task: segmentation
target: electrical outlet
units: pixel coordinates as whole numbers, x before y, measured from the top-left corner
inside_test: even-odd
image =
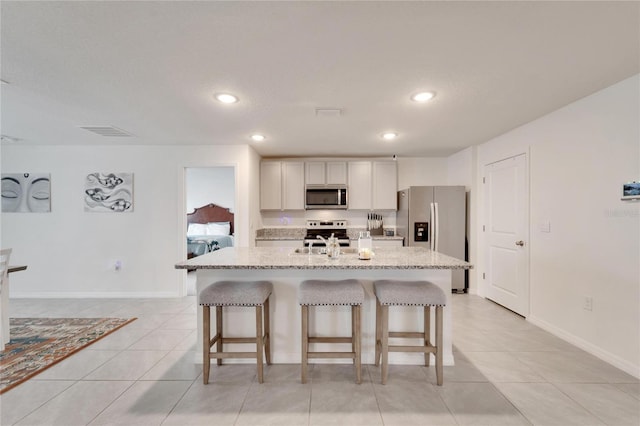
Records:
[[[583,305],[583,309],[588,311],[592,311],[593,309],[593,298],[591,297],[586,296],[584,299]]]

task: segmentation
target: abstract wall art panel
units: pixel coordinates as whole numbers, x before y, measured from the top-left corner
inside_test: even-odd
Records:
[[[86,176],[85,183],[85,212],[133,212],[133,173],[91,173]]]
[[[1,176],[1,184],[2,212],[51,212],[51,197],[50,174],[46,173],[3,173]]]

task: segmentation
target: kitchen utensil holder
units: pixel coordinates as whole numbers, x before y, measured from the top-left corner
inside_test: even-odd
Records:
[[[380,227],[374,228],[368,228],[368,232],[369,231],[371,236],[378,235],[383,235],[383,226],[381,225]]]

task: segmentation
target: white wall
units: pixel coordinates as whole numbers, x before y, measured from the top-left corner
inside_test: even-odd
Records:
[[[484,165],[521,152],[529,152],[530,188],[530,320],[632,374],[640,377],[640,203],[620,201],[622,182],[640,179],[640,76],[636,75],[492,140],[478,147],[477,176],[479,180]],[[593,297],[593,312],[582,309],[585,296]],[[551,233],[541,233],[538,226],[545,221],[551,222]],[[484,261],[481,250],[478,254],[478,269],[482,270]],[[479,215],[484,211],[480,192]]]
[[[28,270],[12,277],[11,296],[16,297],[162,297],[184,295],[184,271],[174,269],[174,264],[185,259],[185,167],[231,166],[236,168],[236,242],[240,247],[249,245],[249,224],[252,202],[248,168],[253,151],[249,146],[97,146],[89,147],[67,146],[6,146],[2,147],[2,172],[42,171],[51,173],[52,209],[51,213],[6,213],[2,215],[2,247],[13,247],[12,263],[28,265]],[[85,213],[83,209],[84,179],[89,172],[117,171],[134,173],[134,206],[132,213]],[[115,272],[113,266],[116,259],[123,262],[122,271]]]
[[[203,168],[199,167],[186,169],[186,204],[187,212],[193,212],[194,209],[212,203],[221,207],[228,208],[231,212],[235,212],[235,174],[234,167],[223,167],[209,167]]]
[[[398,189],[405,189],[411,186],[424,186],[447,185],[448,175],[448,165],[447,158],[431,157],[412,157],[410,158],[398,158]]]

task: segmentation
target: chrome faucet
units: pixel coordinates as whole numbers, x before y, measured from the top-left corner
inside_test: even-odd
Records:
[[[326,239],[319,235],[318,234],[316,238],[322,240],[324,242],[325,246],[327,246],[327,242]]]

